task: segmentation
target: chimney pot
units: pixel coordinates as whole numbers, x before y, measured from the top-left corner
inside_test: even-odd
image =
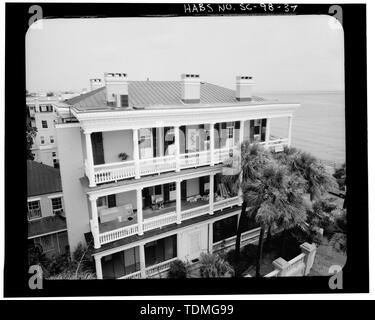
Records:
[[[252,94],[254,83],[255,83],[253,77],[251,76],[241,75],[243,76],[237,76],[236,79],[236,97],[237,101],[251,101],[252,99]]]
[[[92,78],[94,79],[90,79],[90,85],[91,91],[95,90],[99,88],[103,87],[103,83],[101,79],[97,78]]]

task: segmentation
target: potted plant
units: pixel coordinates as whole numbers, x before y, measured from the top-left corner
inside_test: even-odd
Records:
[[[123,161],[125,161],[128,157],[127,153],[123,152],[119,154],[118,157]]]

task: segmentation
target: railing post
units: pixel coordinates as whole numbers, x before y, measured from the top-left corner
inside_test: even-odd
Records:
[[[139,142],[138,133],[138,129],[133,129],[133,157],[135,165],[135,178],[138,179],[140,178],[140,173],[139,154]]]
[[[290,116],[288,118],[288,146],[289,148],[291,144],[292,128],[292,122],[293,118],[294,117]]]
[[[140,266],[141,276],[142,278],[146,278],[146,271],[145,260],[145,256],[144,245],[142,244],[139,245],[139,250]]]
[[[97,209],[97,197],[91,196],[89,196],[89,198],[91,206],[91,215],[92,217],[90,222],[91,228],[92,233],[94,241],[94,248],[97,249],[101,247],[99,236],[100,231],[99,230],[98,210]]]
[[[210,123],[210,165],[213,166],[214,166],[215,163],[214,158],[215,139],[214,134],[214,123]]]
[[[240,123],[239,141],[239,146],[241,151],[241,147],[244,140],[244,133],[245,121],[243,120],[241,120]]]
[[[89,182],[89,186],[91,187],[95,187],[96,186],[94,172],[94,165],[92,147],[91,136],[91,132],[85,131],[84,130],[85,138],[86,150],[87,170]]]
[[[265,142],[266,147],[268,147],[268,145],[270,138],[270,122],[271,124],[270,118],[267,118],[266,121],[266,127]]]
[[[208,251],[209,253],[213,253],[213,222],[212,222],[208,224],[208,229],[209,227],[208,234]]]
[[[314,262],[316,251],[316,245],[305,242],[301,246],[300,244],[301,252],[305,254],[304,260],[305,266],[305,268],[304,275],[308,275],[310,273],[310,269],[311,269]]]
[[[180,170],[180,143],[179,126],[175,126],[174,128],[175,140],[175,147],[176,165],[176,172],[179,172]]]
[[[143,209],[142,192],[142,188],[138,188],[137,191],[137,217],[138,231],[138,235],[142,236],[143,234]]]
[[[177,217],[176,222],[177,224],[181,224],[181,180],[177,179],[179,180],[176,180],[176,213]]]
[[[210,173],[209,188],[209,214],[212,215],[214,214],[214,173]]]
[[[286,276],[287,270],[290,264],[285,260],[282,258],[280,257],[278,258],[272,262],[273,266],[279,271],[278,275],[279,277],[283,277]]]
[[[96,275],[97,279],[103,279],[102,269],[101,258],[100,256],[94,256],[95,261]]]

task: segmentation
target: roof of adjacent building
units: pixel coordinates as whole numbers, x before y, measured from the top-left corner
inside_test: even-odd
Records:
[[[55,233],[61,231],[67,230],[67,226],[65,218],[58,216],[49,216],[43,218],[31,221],[29,221],[28,226],[28,236],[29,238],[45,234],[51,233]]]
[[[128,81],[128,95],[129,107],[137,109],[150,108],[154,106],[187,106],[181,99],[181,81]],[[108,107],[106,101],[106,87],[97,89],[65,101],[65,103],[74,107],[79,112],[105,110],[113,110],[113,107]],[[237,101],[235,95],[235,91],[216,85],[205,82],[201,82],[200,97],[200,104],[221,104],[226,103],[230,104],[243,103]],[[257,102],[266,101],[262,97],[253,96],[252,101]]]
[[[27,191],[28,197],[59,192],[63,191],[62,190],[61,179],[59,170],[50,166],[30,160],[27,160]]]

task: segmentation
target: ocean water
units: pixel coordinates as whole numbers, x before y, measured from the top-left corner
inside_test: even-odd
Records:
[[[296,147],[309,152],[327,164],[338,166],[345,162],[345,97],[344,92],[315,92],[303,93],[288,92],[284,93],[272,93],[262,94],[261,96],[266,98],[278,100],[284,102],[298,102],[302,106],[295,112],[292,125],[292,146]],[[279,136],[287,137],[288,129],[288,122],[286,118],[284,119],[271,119],[271,134]]]

